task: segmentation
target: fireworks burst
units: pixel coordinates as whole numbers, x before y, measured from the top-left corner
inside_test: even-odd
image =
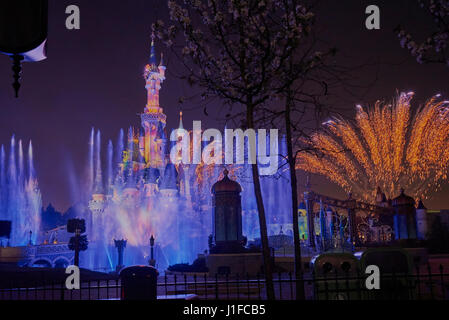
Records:
[[[389,198],[397,196],[401,187],[416,199],[426,199],[429,193],[439,189],[442,182],[446,180],[449,161],[449,101],[440,101],[440,95],[433,96],[412,115],[410,103],[413,97],[412,93],[401,93],[391,104],[385,105],[378,101],[373,108],[366,109],[357,105],[355,123],[339,118],[335,118],[323,124],[323,130],[314,134],[307,143],[315,152],[298,154],[297,169],[323,175],[343,188],[368,202],[373,202],[378,185]]]

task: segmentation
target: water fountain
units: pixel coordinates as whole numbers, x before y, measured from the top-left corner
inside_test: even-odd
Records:
[[[12,220],[11,237],[9,241],[10,246],[24,246],[30,243],[34,244],[38,241],[38,237],[40,230],[40,216],[42,200],[34,167],[33,152],[33,148],[30,140],[28,147],[28,164],[25,169],[25,158],[23,148],[22,140],[19,140],[17,146],[15,136],[11,137],[10,147],[8,161],[6,161],[6,153],[4,145],[1,146],[0,153],[0,220]]]
[[[211,188],[213,183],[222,177],[223,165],[175,165],[167,161],[163,168],[147,167],[140,148],[143,138],[142,133],[130,127],[128,131],[125,149],[124,130],[120,131],[115,149],[110,139],[104,149],[106,155],[102,157],[101,135],[99,130],[90,137],[95,136],[94,143],[89,145],[88,178],[91,184],[85,190],[91,190],[90,213],[84,217],[88,223],[89,250],[81,255],[81,265],[92,269],[103,270],[114,270],[117,259],[117,251],[114,245],[113,239],[127,239],[127,244],[123,259],[124,265],[148,263],[150,252],[150,238],[152,234],[156,238],[155,253],[158,268],[162,270],[175,263],[191,263],[198,255],[208,249],[208,236],[212,233]],[[260,178],[267,216],[269,235],[277,235],[282,228],[287,233],[292,233],[288,172],[280,170],[277,174]],[[242,186],[243,233],[250,241],[259,238],[259,226],[250,166],[245,164],[228,166],[232,178],[237,180]],[[286,141],[281,141],[281,153]]]

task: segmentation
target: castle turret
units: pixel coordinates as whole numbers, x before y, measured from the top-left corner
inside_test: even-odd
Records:
[[[178,129],[184,129],[183,124],[183,114],[182,109],[179,113],[179,124]]]
[[[375,200],[376,204],[378,204],[382,203],[382,192],[380,187],[378,185],[376,192],[376,196]]]
[[[159,185],[159,190],[162,195],[166,197],[174,197],[178,194],[179,188],[178,177],[178,173],[174,164],[170,163],[168,163],[165,168],[163,177],[162,178]]]
[[[144,185],[145,195],[148,197],[154,196],[157,193],[158,187],[157,185],[160,174],[159,170],[155,168],[146,168],[144,171]]]
[[[394,218],[394,223],[395,239],[416,239],[416,226],[415,205],[415,201],[412,197],[405,195],[404,190],[402,188],[399,196],[392,200],[392,205],[395,211]]]
[[[132,174],[127,177],[127,180],[125,186],[123,190],[123,195],[124,199],[130,201],[134,201],[138,200],[139,196],[139,190],[138,190],[136,182]]]
[[[144,146],[144,157],[148,167],[163,168],[165,160],[164,152],[166,140],[165,133],[166,117],[159,103],[159,93],[162,83],[165,79],[165,66],[162,65],[162,55],[159,66],[156,66],[156,58],[154,42],[155,37],[153,32],[152,36],[150,57],[149,62],[145,67],[144,76],[146,84],[147,94],[147,102],[144,111],[141,115],[141,124],[145,131]]]
[[[419,200],[418,207],[417,205],[416,212],[417,232],[417,238],[421,240],[425,240],[427,236],[428,230],[427,209],[424,205],[422,201],[423,200]]]

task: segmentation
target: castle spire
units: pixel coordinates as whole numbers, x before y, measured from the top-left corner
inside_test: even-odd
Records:
[[[152,32],[151,41],[151,46],[150,57],[149,62],[150,66],[156,66],[156,57],[154,41],[155,37],[154,31]]]
[[[147,166],[157,168],[163,168],[165,157],[161,156],[161,150],[164,150],[165,136],[166,116],[159,104],[159,93],[162,84],[165,79],[165,73],[166,67],[161,64],[157,67],[155,44],[155,34],[153,29],[151,37],[151,50],[149,62],[145,67],[144,75],[145,83],[145,87],[147,90],[147,102],[144,111],[141,115],[141,123],[144,130],[144,135],[141,139],[145,161]]]
[[[184,129],[183,126],[183,122],[182,118],[183,114],[182,109],[179,113],[179,125],[178,129]]]

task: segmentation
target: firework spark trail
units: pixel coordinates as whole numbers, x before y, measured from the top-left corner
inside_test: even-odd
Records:
[[[355,124],[337,117],[324,123],[323,130],[314,134],[310,140],[305,141],[314,152],[302,153],[298,155],[297,168],[322,175],[366,201],[372,202],[378,186],[382,188],[386,195],[391,198],[397,195],[401,187],[405,188],[409,194],[417,198],[427,198],[430,192],[438,190],[446,179],[449,165],[449,101],[441,101],[439,95],[432,97],[412,115],[410,104],[414,94],[410,92],[400,94],[390,105],[377,101],[372,109],[357,106]]]

